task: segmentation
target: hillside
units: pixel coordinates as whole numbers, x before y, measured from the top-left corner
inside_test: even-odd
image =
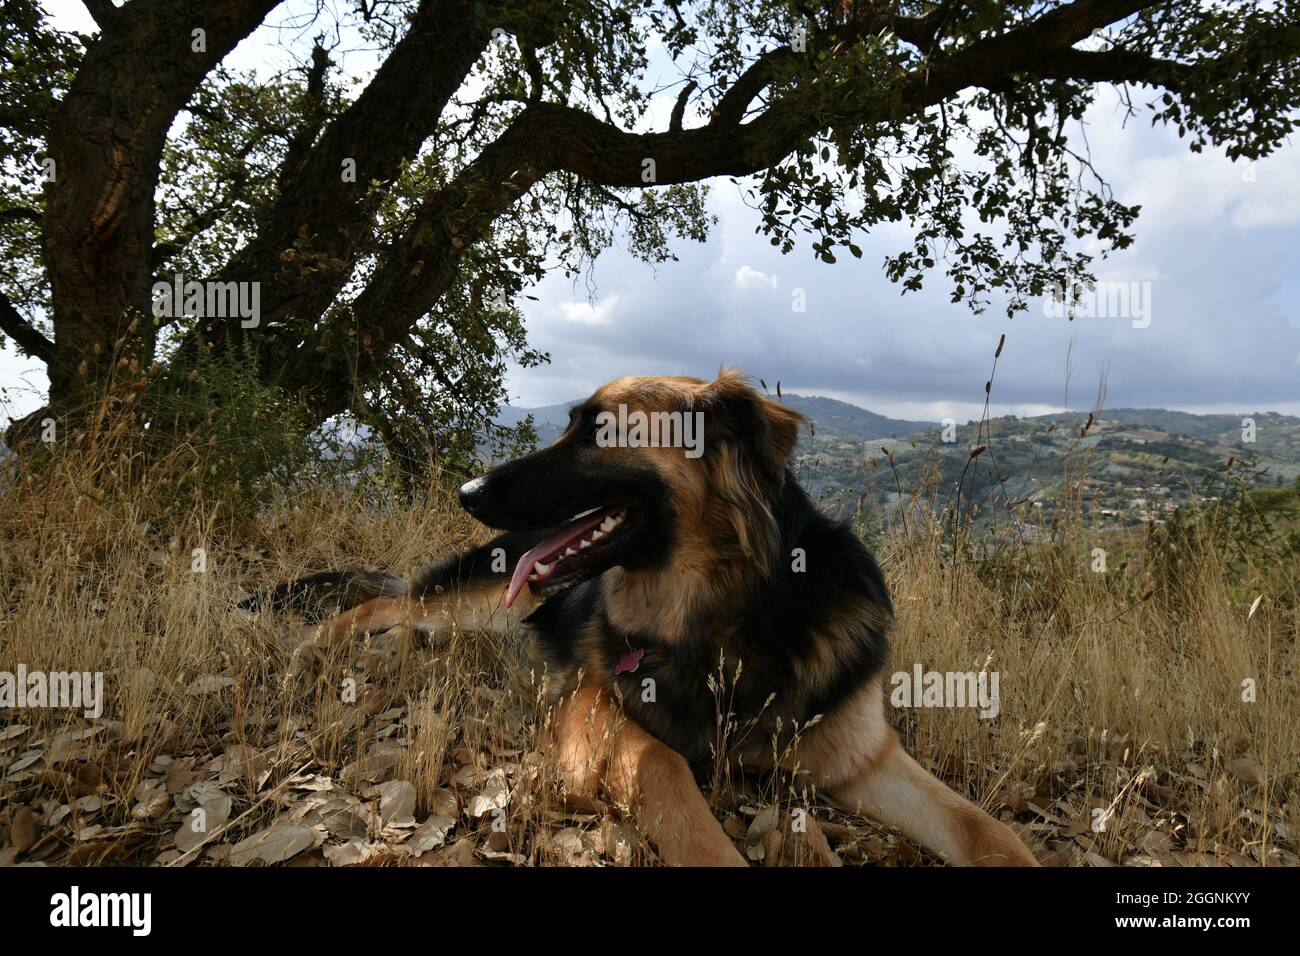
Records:
[[[1088,413],[1065,412],[1027,418],[995,417],[982,430],[976,422],[957,426],[955,441],[943,442],[939,423],[894,419],[830,398],[785,393],[781,401],[805,414],[812,424],[802,435],[793,465],[802,484],[825,510],[847,517],[865,506],[887,521],[898,510],[900,487],[905,499],[923,488],[940,504],[955,501],[957,484],[961,478],[963,510],[974,504],[986,516],[1009,501],[1050,518],[1061,493],[1083,475],[1084,500],[1094,521],[1116,527],[1163,522],[1171,511],[1194,500],[1215,501],[1225,489],[1225,465],[1232,458],[1235,473],[1254,485],[1279,488],[1300,477],[1300,418],[1273,413],[1199,414],[1163,409],[1123,408],[1103,411],[1082,436]],[[562,435],[573,401],[531,409],[504,407],[497,423],[514,425],[532,414],[542,447]],[[1243,418],[1254,420],[1254,442],[1243,441]],[[990,448],[971,461],[970,448],[979,443]],[[897,478],[890,469],[887,452],[892,455]]]
[[[903,438],[855,446],[819,436],[803,441],[796,466],[802,482],[828,509],[844,513],[855,510],[862,495],[876,508],[896,508],[900,485],[906,496],[925,485],[942,501],[955,499],[957,483],[963,477],[963,506],[1018,503],[1050,513],[1065,485],[1083,477],[1084,498],[1102,524],[1161,523],[1168,512],[1195,499],[1214,500],[1224,491],[1227,461],[1233,460],[1235,473],[1252,484],[1278,488],[1300,477],[1300,419],[1271,413],[1255,415],[1255,442],[1242,441],[1242,415],[1199,415],[1161,410],[1126,409],[1105,412],[1084,431],[1087,415],[1060,414],[1029,418],[995,417],[982,429],[972,422],[957,428],[955,441],[945,443],[937,426]],[[988,449],[971,459],[971,447],[983,443]],[[892,454],[898,478],[889,470],[888,454]]]
[[[1223,491],[1225,466],[1230,458],[1251,483],[1269,487],[1288,485],[1300,475],[1300,418],[1270,412],[1248,414],[1255,424],[1254,442],[1243,441],[1243,414],[1199,414],[1161,409],[1108,409],[1081,435],[1088,414],[1060,413],[1024,418],[1009,416],[992,419],[983,430],[974,422],[957,427],[955,441],[943,442],[939,423],[894,419],[831,398],[786,394],[781,400],[806,415],[812,424],[802,437],[793,467],[810,494],[830,511],[845,514],[856,511],[859,502],[890,513],[898,506],[900,486],[907,497],[924,485],[943,500],[952,497],[964,470],[963,500],[981,505],[1011,500],[1049,513],[1067,480],[1084,475],[1085,498],[1102,524],[1125,525],[1162,521],[1167,513],[1195,498],[1214,499]],[[531,409],[504,407],[497,422],[513,425],[532,413],[542,446],[562,435],[573,401]],[[991,447],[968,465],[970,446],[983,443]],[[889,470],[886,450],[893,455],[898,480]],[[999,476],[1005,491],[993,494]]]
[[[818,439],[832,442],[859,441],[906,437],[929,427],[936,427],[936,423],[893,419],[838,400],[816,396],[804,396],[788,393],[782,396],[783,403],[801,412],[814,422]],[[516,425],[532,414],[541,446],[548,444],[560,436],[568,423],[568,411],[579,400],[532,408],[503,406],[495,421],[502,426]]]

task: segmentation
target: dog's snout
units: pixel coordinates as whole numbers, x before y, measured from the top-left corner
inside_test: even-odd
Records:
[[[487,481],[483,475],[467,482],[460,487],[458,495],[462,507],[471,514],[484,503],[487,495]]]

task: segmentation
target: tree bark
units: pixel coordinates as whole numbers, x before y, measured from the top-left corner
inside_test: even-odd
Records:
[[[329,126],[296,167],[282,171],[283,191],[261,221],[256,236],[223,270],[222,280],[260,282],[261,322],[253,329],[211,318],[200,322],[187,347],[201,340],[220,339],[223,348],[249,338],[268,339],[256,345],[268,354],[268,371],[274,380],[277,365],[301,346],[316,321],[326,312],[352,273],[358,246],[370,233],[378,198],[371,183],[394,181],[403,162],[415,156],[436,127],[448,103],[490,41],[490,29],[478,19],[471,0],[423,0],[408,31],[355,102]],[[345,263],[332,271],[307,271],[281,258],[283,253],[299,245]],[[356,174],[350,182],[342,176],[344,160],[349,161]]]
[[[167,130],[205,75],[267,16],[278,0],[134,0],[114,13],[88,51],[72,85],[52,116],[48,138],[49,156],[55,162],[44,222],[44,257],[51,285],[55,338],[49,369],[51,408],[57,413],[76,412],[111,374],[117,360],[144,364],[150,337],[127,332],[132,321],[150,322],[151,254],[154,238],[154,197]],[[200,29],[203,49],[195,50]]]

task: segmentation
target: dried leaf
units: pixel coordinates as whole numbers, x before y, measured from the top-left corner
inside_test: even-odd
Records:
[[[231,851],[230,858],[232,865],[245,866],[258,861],[269,864],[283,862],[315,844],[317,835],[308,828],[291,824],[277,824],[236,844]]]
[[[1231,760],[1227,765],[1228,771],[1242,783],[1249,785],[1259,785],[1263,783],[1265,778],[1263,767],[1257,759],[1246,757]]]
[[[235,679],[218,675],[206,675],[195,679],[187,688],[187,693],[192,696],[196,696],[217,693],[235,684]]]
[[[442,845],[456,825],[456,818],[452,816],[440,815],[431,817],[414,830],[404,845],[414,854],[419,855]]]
[[[17,853],[25,853],[35,845],[37,834],[37,825],[35,816],[30,808],[26,806],[20,806],[14,813],[12,818],[10,839]]]
[[[414,814],[416,803],[416,788],[410,781],[396,780],[380,784],[373,790],[380,799],[379,814],[385,826],[414,825]]]

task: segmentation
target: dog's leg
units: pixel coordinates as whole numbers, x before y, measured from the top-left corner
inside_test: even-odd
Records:
[[[365,633],[378,633],[412,620],[415,609],[413,602],[405,596],[375,598],[335,617],[321,626],[312,641],[319,646],[331,647]]]
[[[329,650],[367,633],[379,633],[401,624],[432,635],[442,634],[454,626],[465,632],[492,631],[503,635],[536,607],[536,598],[526,589],[507,610],[504,603],[506,586],[503,582],[480,581],[461,588],[456,586],[420,597],[406,595],[372,599],[322,624],[311,638],[296,647],[289,673],[305,676],[315,671],[317,664]]]
[[[747,866],[746,862],[712,814],[684,757],[658,740],[626,716],[612,698],[610,690],[587,685],[564,696],[556,709],[553,742],[562,773],[573,788],[590,794],[602,785],[614,801],[630,807],[665,861],[671,865],[710,866]]]
[[[846,781],[830,789],[831,797],[847,808],[870,816],[899,830],[958,865],[985,866],[1039,866],[1026,846],[1008,827],[953,791],[918,764],[902,747],[892,730],[874,759]]]
[[[281,585],[240,603],[240,608],[310,611],[314,603],[331,596],[346,600],[349,595],[366,596],[370,599],[323,623],[295,656],[318,654],[363,633],[375,633],[402,624],[437,635],[455,624],[462,630],[490,630],[503,634],[535,609],[538,603],[530,589],[525,587],[509,609],[505,605],[511,567],[542,537],[542,532],[506,532],[484,545],[439,560],[418,573],[409,585],[392,575],[355,571],[319,574]]]

